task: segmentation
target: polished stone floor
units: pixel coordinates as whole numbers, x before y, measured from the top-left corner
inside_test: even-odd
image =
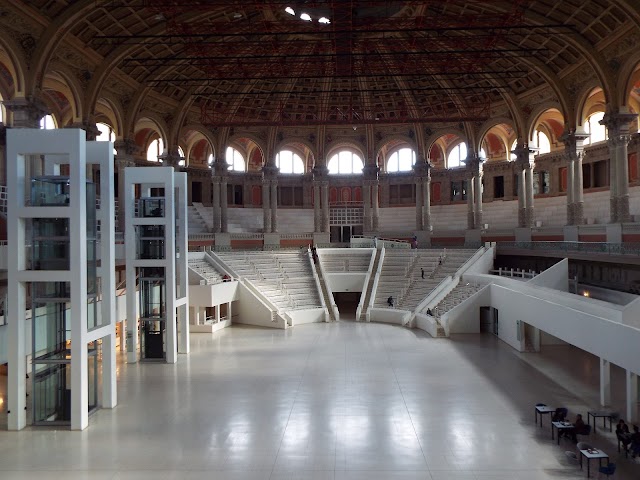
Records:
[[[567,405],[574,411],[586,414],[595,390],[592,358],[571,347],[552,347],[547,354],[520,354],[490,335],[461,335],[446,339],[433,339],[423,332],[388,325],[342,322],[335,324],[313,324],[284,331],[235,326],[212,335],[192,335],[192,354],[180,357],[177,365],[153,364],[128,365],[119,360],[118,384],[119,404],[115,410],[101,410],[90,419],[90,427],[82,432],[36,428],[15,432],[0,431],[0,479],[73,480],[171,479],[372,480],[527,480],[585,478],[587,472],[569,461],[564,452],[575,447],[567,440],[552,443],[547,417],[543,429],[533,423],[533,405],[540,400],[550,405]],[[611,454],[619,466],[615,480],[640,479],[640,465],[618,455],[612,435],[599,431],[587,440]],[[0,396],[6,391],[6,377],[1,377]]]

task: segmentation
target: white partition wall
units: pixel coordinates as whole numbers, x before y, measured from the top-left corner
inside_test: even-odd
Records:
[[[73,430],[82,430],[88,426],[89,411],[101,405],[109,409],[116,405],[115,322],[114,190],[111,181],[113,177],[113,145],[109,142],[85,142],[85,131],[77,129],[51,130],[11,129],[7,133],[9,322],[8,429],[19,430],[27,425],[26,374],[30,373],[33,424],[54,425],[70,425]],[[97,165],[100,170],[100,212],[96,208],[96,187],[87,176],[87,165]],[[32,310],[31,343],[26,345],[26,308],[29,300]],[[98,375],[100,342],[102,346],[102,374]],[[103,381],[101,401],[97,398],[99,377]],[[68,166],[68,175],[60,176],[60,165]],[[32,295],[27,299],[27,285]],[[27,356],[31,356],[31,363],[27,366]],[[32,174],[44,171],[46,175]]]
[[[127,296],[127,361],[133,363],[139,360],[163,360],[169,363],[176,363],[178,352],[189,353],[188,307],[186,173],[176,173],[172,167],[127,167],[125,171],[125,201],[125,220],[126,276],[127,292],[137,292]]]

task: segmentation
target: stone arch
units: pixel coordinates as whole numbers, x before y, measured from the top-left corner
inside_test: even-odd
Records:
[[[83,118],[83,101],[81,93],[82,88],[72,74],[64,66],[56,65],[44,75],[42,86],[44,91],[52,89],[64,94],[68,101],[71,109],[71,117],[63,119],[70,124],[81,123]]]
[[[541,104],[534,109],[529,116],[527,120],[527,144],[532,140],[535,128],[539,122],[541,116],[542,116],[548,111],[553,109],[557,110],[566,122],[566,118],[564,118],[562,107],[558,102],[552,101],[548,101]]]
[[[366,151],[366,147],[359,142],[353,140],[345,139],[338,139],[340,140],[335,140],[326,145],[325,149],[327,160],[327,165],[330,158],[339,150],[349,150],[353,152],[358,154],[362,159],[365,165],[367,164]]]
[[[163,120],[159,118],[152,112],[146,112],[141,115],[134,127],[134,136],[136,144],[137,144],[146,160],[147,150],[151,142],[157,138],[162,138],[166,149],[167,128]]]
[[[28,70],[28,66],[22,56],[17,54],[21,50],[13,39],[7,38],[4,32],[0,32],[0,62],[4,65],[11,76],[13,85],[13,93],[12,98],[26,95],[26,82],[24,72]]]
[[[602,104],[603,109],[606,113],[607,105],[604,96],[604,92],[601,87],[597,82],[589,82],[589,84],[583,88],[577,97],[578,99],[576,107],[576,126],[580,127],[584,126],[584,122],[590,113],[589,113],[594,102],[589,100],[593,98],[594,90],[600,90],[602,93],[602,102],[597,102]]]
[[[96,123],[101,121],[110,125],[116,135],[116,139],[123,139],[123,116],[118,104],[110,95],[106,95],[98,99],[93,115],[95,118]]]
[[[444,136],[449,135],[454,135],[462,139],[468,145],[469,141],[467,135],[463,131],[453,128],[446,128],[444,129],[438,130],[430,135],[427,139],[425,143],[427,147],[427,151],[430,151],[433,144],[439,139]],[[449,152],[444,152],[446,162],[446,154]]]
[[[418,146],[416,139],[402,134],[390,134],[383,137],[375,143],[374,148],[374,158],[377,160],[380,155],[382,150],[385,146],[391,142],[396,141],[402,142],[408,144],[416,152],[416,156],[420,154]]]
[[[311,143],[303,139],[296,137],[290,137],[276,144],[274,151],[275,155],[284,150],[289,150],[295,153],[301,157],[304,163],[304,173],[308,173],[315,167],[316,157],[313,146]]]

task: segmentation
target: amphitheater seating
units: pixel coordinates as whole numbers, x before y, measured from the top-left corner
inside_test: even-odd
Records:
[[[292,310],[322,307],[309,260],[306,252],[292,251],[269,252],[257,251],[255,252],[220,252],[215,254],[233,270],[236,275],[249,281],[279,309]]]
[[[469,249],[451,250],[430,249],[426,250],[395,251],[387,249],[381,271],[373,307],[386,308],[388,296],[394,296],[395,308],[413,311],[424,298],[446,277],[454,274],[477,250]],[[422,276],[421,267],[425,270],[424,280]],[[443,259],[441,264],[439,258]]]
[[[215,269],[216,268],[204,259],[200,259],[196,260],[193,259],[188,261],[188,267],[200,275],[200,276],[204,277],[207,285],[211,285],[223,282],[222,274]]]
[[[363,273],[367,272],[370,264],[372,254],[370,250],[359,251],[356,249],[350,249],[348,254],[338,253],[331,253],[326,251],[320,250],[319,257],[323,268],[326,273],[355,272]]]

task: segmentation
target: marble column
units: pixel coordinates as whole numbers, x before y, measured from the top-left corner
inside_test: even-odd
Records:
[[[534,201],[534,168],[532,164],[528,164],[524,170],[525,174],[526,182],[526,210],[525,221],[526,227],[533,227],[535,224]]]
[[[263,233],[271,233],[271,212],[270,201],[271,197],[270,192],[270,182],[267,178],[263,178],[262,185],[262,196],[263,218]]]
[[[277,203],[278,197],[278,183],[277,179],[273,178],[270,183],[271,183],[271,233],[277,233],[277,209],[278,201]]]
[[[379,227],[379,184],[377,179],[373,181],[371,189],[371,207],[372,229],[373,231],[377,231]]]
[[[321,232],[321,208],[320,185],[314,178],[313,190],[314,208],[314,232],[317,233]]]
[[[420,176],[415,179],[415,186],[416,208],[416,230],[421,232],[424,228],[423,219],[423,210],[424,200],[422,191],[423,184],[423,180]]]
[[[363,231],[367,232],[372,230],[371,205],[371,185],[369,181],[365,179],[363,182]]]
[[[221,229],[221,207],[220,200],[221,178],[216,175],[212,177],[212,209],[213,229],[213,233],[220,233]]]
[[[475,192],[475,228],[483,228],[483,220],[482,197],[482,172],[480,171],[475,177],[474,194]]]
[[[228,199],[227,195],[228,185],[228,180],[227,175],[220,177],[220,233],[228,233]]]
[[[322,232],[327,233],[330,231],[329,226],[330,215],[329,194],[329,183],[327,180],[323,180],[321,188],[322,206]]]
[[[519,164],[518,169],[518,227],[526,227],[526,190],[525,186],[526,182],[525,175],[525,170]]]
[[[584,141],[589,137],[585,132],[580,131],[576,132],[566,132],[559,138],[565,144],[565,156],[567,160],[567,225],[581,225],[584,223],[583,204],[583,181],[582,164],[584,153]]]
[[[630,139],[629,132],[630,122],[636,119],[637,114],[625,112],[619,112],[615,113],[607,113],[600,123],[607,127],[609,138],[608,142],[610,155],[610,223],[620,223],[630,221],[629,198],[629,191],[628,187],[629,181],[627,145]]]
[[[467,209],[467,229],[472,231],[475,227],[475,223],[474,200],[474,191],[473,176],[467,176],[466,185]]]

